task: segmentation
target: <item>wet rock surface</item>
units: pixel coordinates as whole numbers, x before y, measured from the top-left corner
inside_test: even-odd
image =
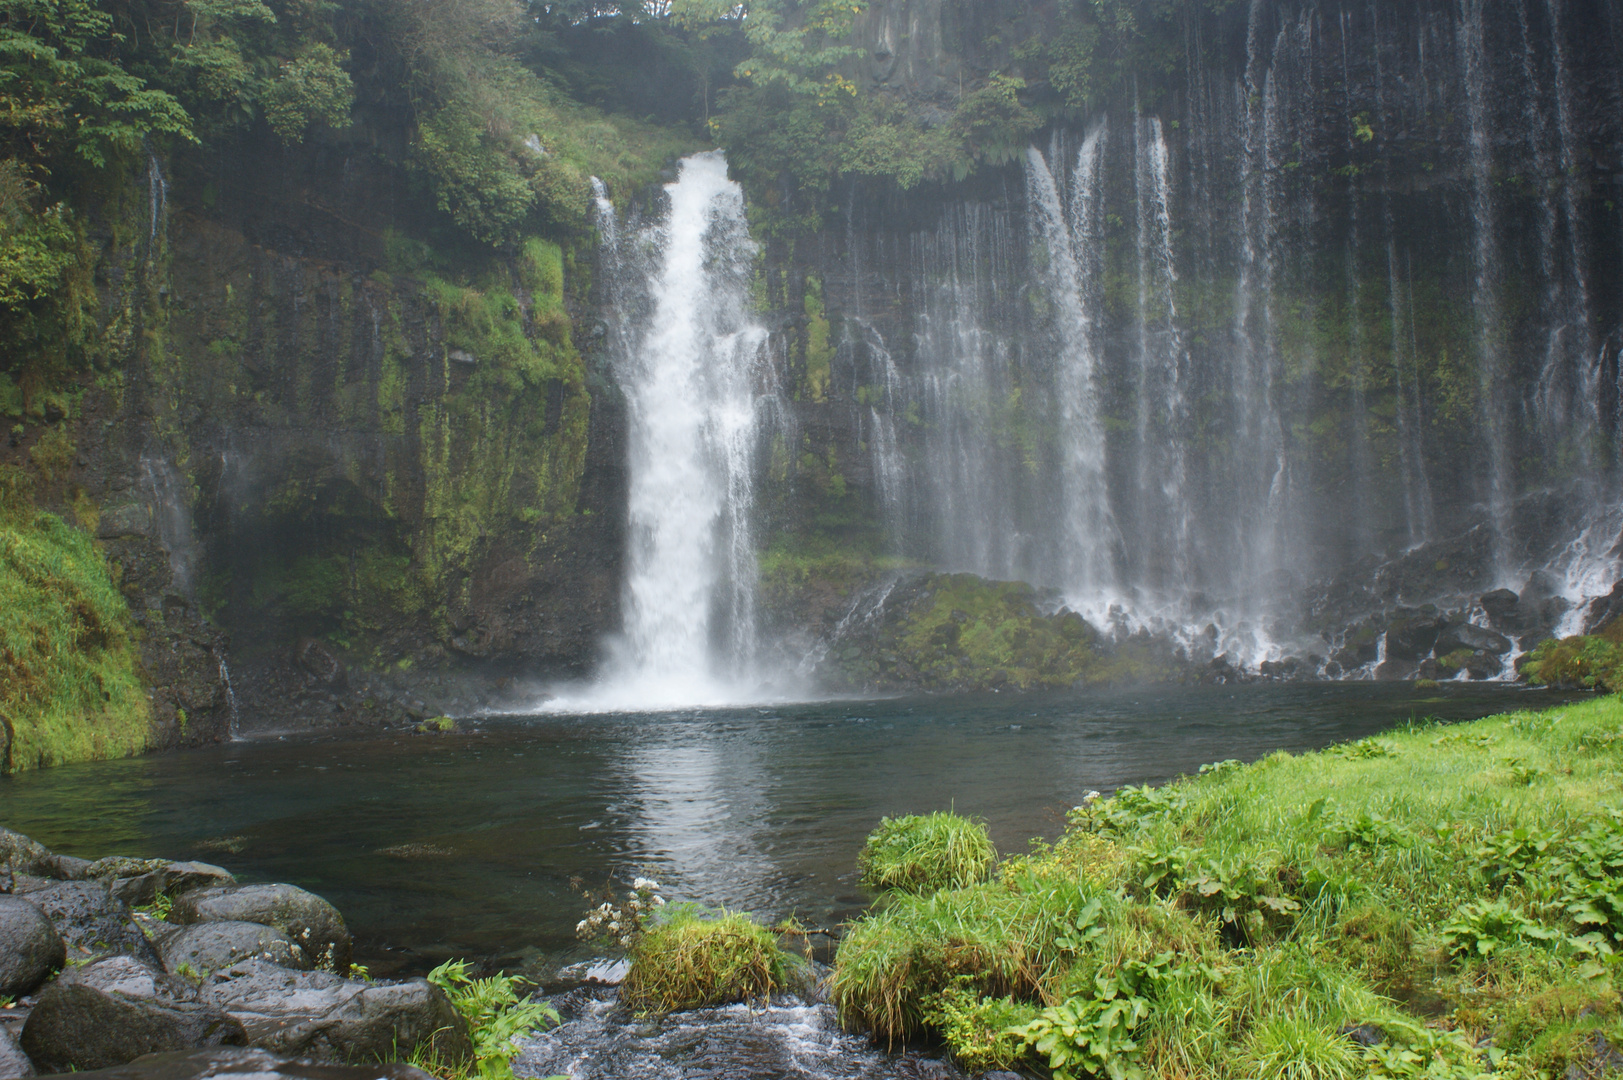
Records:
[[[422,978],[384,985],[344,979],[324,971],[296,972],[262,960],[250,960],[216,973],[205,982],[203,993],[212,1001],[243,1021],[252,1044],[277,1052],[334,1061],[379,1059],[396,1055],[400,1048],[431,1042],[444,1062],[464,1061],[472,1054],[464,1023],[443,993]]]
[[[357,1065],[314,1064],[290,1059],[256,1048],[220,1048],[153,1055],[125,1065],[76,1074],[88,1080],[210,1080],[217,1077],[242,1077],[246,1080],[412,1080],[432,1080],[431,1075],[412,1066],[400,1063]]]
[[[272,927],[284,934],[316,962],[337,970],[347,970],[352,958],[352,939],[338,910],[319,896],[291,885],[281,884],[256,884],[252,885],[213,886],[187,893],[175,901],[170,920],[183,925],[210,922],[253,922]]]
[[[0,895],[0,996],[16,997],[33,990],[64,963],[66,954],[62,938],[45,913],[25,899]]]
[[[245,921],[222,921],[196,924],[169,931],[157,943],[165,967],[174,972],[183,963],[198,973],[209,973],[228,968],[245,960],[260,958],[289,969],[308,970],[313,966],[309,955],[285,934],[269,926]]]
[[[71,960],[125,953],[153,968],[161,968],[161,960],[150,941],[134,919],[127,904],[113,896],[107,881],[43,882],[18,891],[24,898],[45,913],[62,937]]]
[[[128,956],[113,956],[65,973],[43,991],[23,1027],[21,1045],[38,1069],[58,1072],[104,1068],[127,1062],[141,1055],[211,1046],[242,1045],[248,1040],[242,1023],[203,999],[192,985]]]

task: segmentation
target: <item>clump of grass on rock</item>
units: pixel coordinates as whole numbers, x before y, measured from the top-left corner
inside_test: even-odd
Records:
[[[924,895],[947,889],[962,888],[985,882],[998,855],[984,825],[947,811],[928,814],[882,819],[879,826],[868,838],[858,859],[862,885],[873,889]]]
[[[647,930],[631,949],[631,968],[621,989],[621,1000],[639,1013],[660,1015],[680,1010],[734,1002],[763,1000],[785,987],[792,958],[780,949],[775,935],[742,913],[724,911],[711,916],[690,905],[669,905],[658,923]]]

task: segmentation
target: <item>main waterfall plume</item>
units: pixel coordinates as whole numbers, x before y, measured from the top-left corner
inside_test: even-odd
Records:
[[[614,331],[609,348],[629,412],[629,531],[622,634],[611,645],[610,660],[584,705],[601,708],[633,708],[714,703],[736,699],[749,676],[755,648],[755,538],[752,532],[753,472],[761,415],[769,400],[770,371],[763,361],[767,334],[750,313],[746,288],[755,247],[749,238],[741,188],[728,178],[725,158],[716,151],[683,159],[677,180],[665,186],[665,218],[623,237],[610,202],[597,192]]]

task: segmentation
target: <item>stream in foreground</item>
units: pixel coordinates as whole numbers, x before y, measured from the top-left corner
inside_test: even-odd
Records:
[[[1021,850],[1030,836],[1057,836],[1066,810],[1091,790],[1165,780],[1211,761],[1317,748],[1427,715],[1456,720],[1558,703],[1557,694],[1497,685],[1451,684],[1418,692],[1407,684],[1343,683],[1141,690],[1131,692],[842,701],[684,713],[512,718],[464,721],[462,732],[260,740],[142,758],[56,768],[0,781],[0,822],[58,850],[90,858],[116,853],[203,859],[224,865],[245,880],[288,880],[329,898],[344,913],[357,939],[357,955],[380,972],[420,970],[450,955],[485,958],[544,977],[552,965],[581,953],[572,931],[587,905],[571,881],[592,889],[641,873],[663,881],[666,895],[828,926],[855,915],[869,900],[855,884],[854,858],[880,816],[950,808],[986,820],[1001,851]]]

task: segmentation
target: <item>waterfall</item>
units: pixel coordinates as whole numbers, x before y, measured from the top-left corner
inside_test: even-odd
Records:
[[[1476,340],[1487,471],[1487,504],[1494,535],[1494,555],[1501,578],[1510,572],[1512,477],[1507,372],[1500,312],[1500,256],[1497,235],[1497,202],[1494,192],[1492,145],[1488,98],[1491,92],[1485,39],[1484,0],[1463,0],[1460,33],[1469,130],[1468,151],[1473,229],[1473,265],[1472,300],[1476,321]]]
[[[1187,595],[1190,583],[1191,527],[1195,516],[1188,500],[1185,361],[1173,290],[1177,278],[1171,242],[1170,189],[1167,148],[1159,118],[1140,118],[1136,121],[1136,201],[1137,305],[1136,406],[1137,523],[1141,532],[1137,581],[1162,595],[1180,599]]]
[[[1078,153],[1073,185],[1071,223],[1067,219],[1055,179],[1044,157],[1034,146],[1027,151],[1026,174],[1032,222],[1048,256],[1039,271],[1055,304],[1058,350],[1055,379],[1060,421],[1061,482],[1059,579],[1073,607],[1099,613],[1108,607],[1115,585],[1113,554],[1117,538],[1106,478],[1105,437],[1099,411],[1097,380],[1100,363],[1097,326],[1103,259],[1103,155],[1106,127],[1102,123],[1087,134]]]
[[[728,178],[725,158],[714,151],[682,160],[677,180],[663,188],[668,205],[664,220],[640,231],[632,251],[620,239],[611,206],[599,190],[600,237],[614,248],[604,265],[619,272],[610,297],[626,330],[624,342],[611,342],[615,372],[625,396],[629,422],[629,530],[622,633],[587,705],[603,708],[642,708],[718,702],[734,698],[750,672],[755,644],[755,538],[752,531],[753,471],[760,416],[767,406],[766,332],[748,311],[747,282],[756,248],[749,239],[741,188]]]

